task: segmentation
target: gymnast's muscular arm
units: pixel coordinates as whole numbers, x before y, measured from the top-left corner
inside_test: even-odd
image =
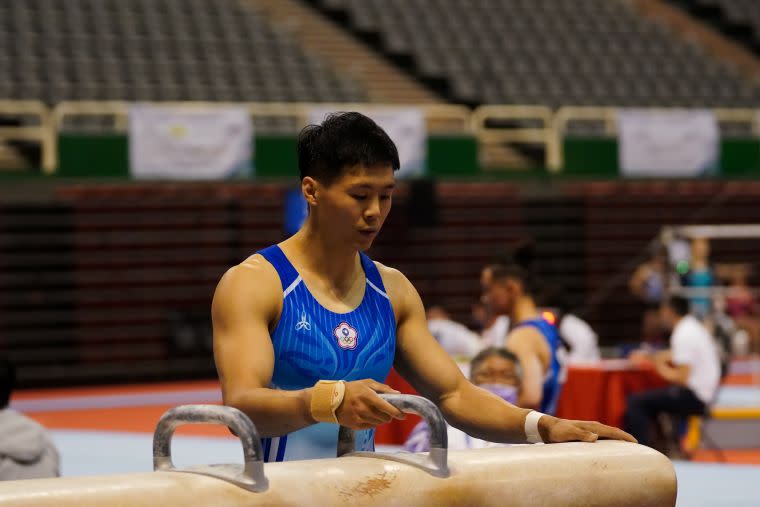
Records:
[[[386,288],[393,306],[397,325],[397,345],[395,367],[421,394],[436,403],[449,423],[475,437],[494,442],[526,442],[526,437],[524,429],[525,419],[530,410],[516,407],[496,396],[471,384],[463,375],[455,363],[438,344],[428,331],[422,302],[416,290],[405,276],[398,271],[378,264]],[[631,436],[621,430],[593,422],[570,421],[544,415],[538,422],[539,431],[544,442],[585,441],[594,442],[598,437],[636,441]]]
[[[282,288],[278,275],[272,266],[258,254],[226,272],[217,286],[212,305],[214,355],[225,404],[239,409],[250,417],[262,437],[279,436],[305,427],[315,423],[310,410],[312,388],[290,391],[270,389],[275,359],[270,333],[282,310]],[[389,387],[369,379],[347,382],[343,403],[336,413],[340,423],[353,429],[363,429],[387,422],[393,417],[404,418],[400,411],[377,396],[378,392],[396,393]]]

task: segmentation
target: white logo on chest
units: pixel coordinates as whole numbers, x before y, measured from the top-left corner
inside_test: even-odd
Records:
[[[296,331],[304,330],[306,331],[310,331],[311,327],[311,326],[307,319],[306,313],[302,311],[300,321],[296,323],[295,328]]]
[[[334,330],[334,335],[339,346],[344,349],[355,349],[358,342],[358,334],[357,330],[345,322],[341,322]]]

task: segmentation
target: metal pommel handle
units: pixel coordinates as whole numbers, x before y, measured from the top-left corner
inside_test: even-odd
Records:
[[[197,473],[219,478],[233,483],[250,491],[259,492],[267,489],[268,483],[263,471],[263,454],[259,435],[252,421],[241,411],[232,407],[217,405],[182,405],[169,410],[162,415],[155,429],[153,443],[153,470]],[[243,449],[244,464],[242,470],[236,465],[217,465],[197,466],[186,469],[177,469],[172,462],[171,451],[171,441],[176,428],[185,424],[211,424],[224,424],[240,439]]]
[[[379,394],[380,397],[403,412],[416,414],[422,417],[428,425],[430,432],[429,453],[410,453],[406,452],[392,453],[356,452],[355,447],[353,430],[342,426],[339,433],[338,452],[339,457],[344,455],[381,458],[404,463],[420,468],[437,477],[448,477],[450,474],[447,463],[448,438],[447,429],[447,423],[434,403],[422,396],[399,394]]]

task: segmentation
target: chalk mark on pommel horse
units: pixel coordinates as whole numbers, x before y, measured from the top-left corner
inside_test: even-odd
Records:
[[[186,405],[169,410],[161,418],[153,435],[154,472],[135,474],[0,482],[0,505],[11,507],[179,506],[183,505],[245,507],[266,506],[379,506],[394,505],[437,506],[566,506],[583,505],[606,506],[674,506],[676,499],[676,477],[671,462],[663,455],[647,447],[620,441],[519,446],[448,452],[446,423],[434,403],[421,397],[406,395],[380,395],[402,411],[421,415],[431,428],[431,453],[388,453],[354,452],[353,432],[346,428],[339,429],[338,458],[263,464],[260,440],[255,426],[245,414],[233,408],[215,405]],[[240,439],[243,449],[244,465],[200,465],[178,470],[171,461],[171,439],[177,426],[197,423],[218,423],[227,425]]]

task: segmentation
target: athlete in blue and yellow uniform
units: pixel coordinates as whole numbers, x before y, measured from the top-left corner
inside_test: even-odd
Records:
[[[550,414],[555,413],[563,379],[563,367],[561,363],[559,354],[561,342],[557,327],[541,316],[519,321],[512,329],[507,338],[507,346],[511,351],[515,346],[515,331],[519,329],[533,328],[543,337],[549,349],[550,355],[549,363],[544,375],[541,392],[541,399],[539,411]],[[510,346],[510,336],[513,342]]]
[[[358,431],[357,448],[372,449],[374,427],[404,415],[377,394],[395,392],[382,382],[393,365],[419,392],[436,403],[449,423],[475,437],[496,442],[595,440],[598,436],[631,440],[623,431],[596,423],[567,421],[518,408],[472,385],[428,331],[424,308],[416,289],[401,272],[370,260],[362,252],[370,247],[389,213],[399,160],[396,147],[381,128],[361,113],[331,114],[322,125],[310,125],[299,135],[298,156],[302,192],[310,210],[299,232],[277,245],[258,252],[226,272],[217,286],[212,307],[215,358],[225,404],[241,409],[252,419],[263,438],[267,461],[336,457],[339,424]]]
[[[554,414],[564,376],[559,354],[561,342],[556,326],[544,319],[538,309],[532,295],[535,288],[535,280],[532,270],[533,244],[523,244],[515,251],[513,260],[494,264],[484,269],[482,279],[484,298],[494,313],[508,315],[512,324],[504,344],[519,358],[523,373],[522,389],[518,401],[519,406],[534,408],[546,413]]]

